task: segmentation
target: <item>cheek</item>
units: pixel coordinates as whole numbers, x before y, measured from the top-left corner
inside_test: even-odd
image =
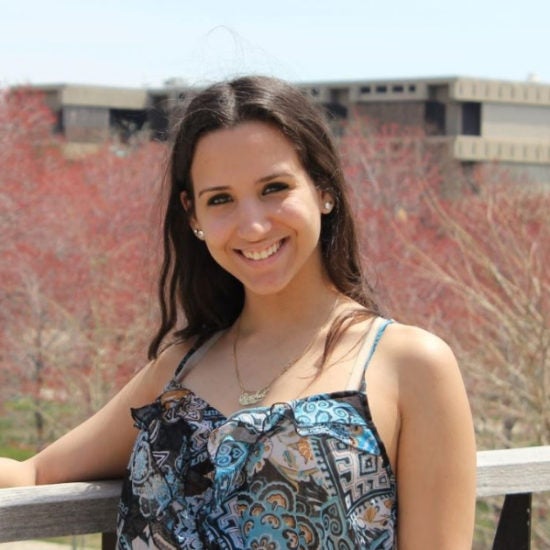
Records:
[[[290,196],[281,203],[281,210],[290,217],[289,218],[306,221],[312,221],[320,217],[321,213],[321,209],[316,194],[304,191],[299,195]]]
[[[229,239],[223,236],[220,230],[214,230],[211,226],[204,230],[206,236],[205,243],[210,255],[214,260],[218,264],[225,268],[227,266],[228,256],[228,245]]]
[[[218,248],[226,244],[232,232],[232,222],[230,216],[219,216],[204,216],[199,219],[199,224],[205,234],[207,247],[210,249]]]
[[[283,214],[284,218],[292,225],[293,225],[299,230],[316,233],[320,232],[321,218],[321,212],[316,202],[313,199],[309,201],[298,200],[294,201],[290,201],[285,206]]]

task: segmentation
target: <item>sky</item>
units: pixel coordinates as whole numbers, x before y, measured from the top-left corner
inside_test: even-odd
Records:
[[[261,73],[297,82],[367,80],[395,78],[466,76],[512,80],[533,79],[550,84],[550,0],[308,0],[279,0],[275,2],[238,0],[0,0],[0,86],[24,84],[74,83],[134,87],[160,87],[171,78],[189,85],[201,85],[242,74]]]

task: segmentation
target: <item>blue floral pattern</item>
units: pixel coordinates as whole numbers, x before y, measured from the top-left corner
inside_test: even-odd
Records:
[[[351,549],[360,548],[389,550],[396,548],[396,483],[384,448],[371,419],[365,392],[345,391],[316,395],[270,406],[242,410],[227,418],[199,397],[173,381],[164,393],[152,404],[133,411],[133,416],[140,431],[130,461],[119,508],[118,545],[123,549],[146,547],[198,549]]]

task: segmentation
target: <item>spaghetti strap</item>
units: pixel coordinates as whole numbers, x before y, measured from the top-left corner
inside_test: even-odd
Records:
[[[365,374],[380,341],[387,327],[395,321],[388,319],[377,317],[374,321],[365,338],[365,340],[357,356],[348,384],[348,390],[358,390],[362,392],[366,391]]]
[[[207,338],[199,338],[184,356],[178,365],[175,372],[173,381],[177,382],[182,380],[187,373],[191,370],[206,353],[225,331],[221,330]]]

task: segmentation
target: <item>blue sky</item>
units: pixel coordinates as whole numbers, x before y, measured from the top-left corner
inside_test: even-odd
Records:
[[[121,86],[161,86],[167,78],[180,78],[191,84],[201,84],[239,74],[258,72],[298,81],[353,80],[385,78],[449,76],[456,75],[522,80],[533,74],[542,82],[550,83],[550,0],[455,0],[392,0],[281,0],[274,2],[227,0],[109,0],[0,0],[0,85],[71,82]]]

